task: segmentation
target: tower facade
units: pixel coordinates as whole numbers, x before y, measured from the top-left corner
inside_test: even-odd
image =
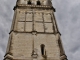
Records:
[[[11,30],[9,34],[10,34],[8,44],[6,53],[4,57],[4,60],[67,60],[67,58],[64,51],[60,36],[61,36],[61,35],[58,29],[56,21],[54,14],[55,10],[53,6],[52,7],[52,3],[51,0],[17,0],[16,5],[14,8],[14,15],[12,23]]]

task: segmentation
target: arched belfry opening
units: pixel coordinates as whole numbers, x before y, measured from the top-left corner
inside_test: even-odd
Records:
[[[31,1],[29,0],[28,3],[28,5],[31,5]]]
[[[38,0],[37,3],[37,5],[41,5],[40,1]]]
[[[45,55],[45,45],[43,44],[41,44],[41,54],[44,55]]]

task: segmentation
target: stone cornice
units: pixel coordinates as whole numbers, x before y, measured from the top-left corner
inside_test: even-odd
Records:
[[[18,4],[20,5],[16,5],[13,10],[15,10],[17,8],[22,8],[20,7],[25,8],[38,8],[41,9],[39,8],[44,9],[53,9],[55,13],[55,8],[53,6],[41,5],[29,5],[23,4],[25,5],[21,4]]]
[[[13,33],[11,32],[18,33],[29,33],[33,34],[36,33],[36,35],[39,34],[55,34],[53,35],[59,34],[61,37],[61,33],[59,32],[50,33],[42,32],[33,31],[31,32],[26,32],[22,31],[24,32],[19,31],[11,30],[9,34]]]

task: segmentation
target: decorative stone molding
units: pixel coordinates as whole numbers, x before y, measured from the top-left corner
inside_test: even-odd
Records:
[[[9,59],[13,59],[13,56],[9,54],[7,54],[4,58],[4,60]]]
[[[59,58],[62,60],[66,60],[64,59],[68,60],[66,55],[63,55]]]

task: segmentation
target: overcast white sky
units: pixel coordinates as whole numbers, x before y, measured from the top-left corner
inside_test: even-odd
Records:
[[[66,54],[68,58],[68,60],[80,60],[80,0],[52,0],[54,8],[56,8],[56,10],[55,14],[59,29],[60,33],[61,31],[62,37],[61,35],[63,43]],[[5,54],[7,44],[8,40],[8,36],[9,36],[8,34],[10,30],[11,24],[13,17],[13,11],[14,13],[13,8],[16,2],[16,0],[0,0],[0,60],[2,60]]]

